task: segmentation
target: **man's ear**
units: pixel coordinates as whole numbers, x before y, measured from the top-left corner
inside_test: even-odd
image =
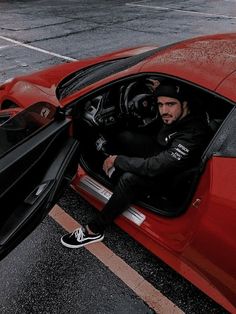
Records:
[[[183,107],[184,109],[188,107],[188,102],[187,101],[183,101]]]

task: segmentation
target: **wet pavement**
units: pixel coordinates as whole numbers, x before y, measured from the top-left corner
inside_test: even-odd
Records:
[[[43,0],[33,1],[27,0],[5,1],[1,0],[0,5],[0,83],[13,76],[31,72],[54,64],[97,55],[117,49],[132,46],[157,43],[162,45],[202,34],[236,31],[236,0],[199,1],[195,0],[185,1],[143,1],[129,2],[121,0],[113,1],[104,0],[100,1],[55,0],[49,1]],[[85,249],[69,250],[61,246],[59,240],[64,231],[52,218],[47,217],[35,231],[7,257],[0,264],[0,313],[104,313],[153,313],[153,310],[94,256]],[[113,224],[108,230],[104,243],[115,253],[186,313],[227,313],[221,307],[151,254]],[[94,209],[68,188],[58,203],[73,217],[82,222],[94,214]]]
[[[50,218],[46,218],[42,224],[33,232],[30,237],[19,246],[6,258],[1,263],[0,313],[68,313],[122,313],[126,314],[131,313],[153,313],[153,311],[140,299],[120,280],[92,255],[85,249],[76,250],[76,251],[62,247],[59,240],[63,233],[62,229],[56,225],[54,221]]]
[[[36,230],[0,263],[1,282],[0,287],[0,313],[5,314],[17,313],[21,314],[36,313],[95,313],[108,314],[155,313],[152,309],[118,278],[101,262],[84,248],[73,250],[63,247],[60,243],[60,237],[66,232],[51,217],[47,217]],[[227,313],[217,304],[151,254],[117,227],[113,225],[107,230],[104,244],[122,259],[171,300],[186,313]],[[82,222],[91,217],[95,214],[95,210],[82,199],[72,189],[67,189],[60,201],[60,205],[75,219]]]

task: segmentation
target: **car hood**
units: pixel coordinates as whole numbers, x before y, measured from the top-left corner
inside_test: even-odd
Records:
[[[115,51],[109,54],[105,54],[101,56],[62,64],[53,66],[43,70],[35,72],[29,75],[16,78],[17,81],[23,81],[34,86],[36,86],[45,93],[49,95],[55,95],[55,91],[59,83],[67,76],[74,72],[84,68],[101,62],[123,58],[140,54],[147,51],[157,48],[157,46],[143,46],[139,47],[131,48]]]

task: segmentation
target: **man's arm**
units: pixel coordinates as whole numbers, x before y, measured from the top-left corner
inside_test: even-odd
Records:
[[[163,151],[157,155],[152,157],[147,158],[143,158],[129,157],[121,155],[117,156],[114,162],[114,166],[126,172],[131,172],[143,176],[154,177],[161,174],[178,170],[179,171],[186,169],[198,161],[205,147],[205,133],[198,132],[190,137],[188,134],[179,133],[173,141],[171,145],[168,149]]]

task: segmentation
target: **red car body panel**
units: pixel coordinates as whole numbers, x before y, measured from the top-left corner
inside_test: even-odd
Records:
[[[55,94],[56,88],[62,79],[74,72],[89,66],[105,61],[113,60],[139,54],[149,50],[157,48],[157,46],[144,46],[140,47],[125,49],[94,58],[71,62],[53,66],[43,70],[35,72],[29,75],[20,76],[14,79],[9,83],[0,86],[0,97],[2,103],[6,99],[10,100],[18,104],[20,99],[20,106],[24,108],[27,107],[40,98],[43,101],[48,101],[57,106],[61,105],[62,106],[67,104],[74,98],[78,97],[77,93],[65,101],[59,102]],[[82,94],[86,93],[87,89],[91,89],[90,85],[89,87],[82,91]]]
[[[34,95],[37,94],[35,88],[41,89],[41,96],[45,99],[47,96],[52,95],[48,99],[55,105],[65,106],[74,99],[83,94],[88,92],[93,89],[125,76],[142,72],[155,73],[162,73],[184,79],[195,84],[202,86],[211,90],[215,90],[221,83],[221,92],[224,96],[224,88],[230,89],[233,93],[229,95],[232,100],[236,99],[236,93],[233,89],[234,80],[228,82],[226,87],[222,83],[236,68],[234,53],[236,49],[236,33],[228,34],[206,36],[185,41],[168,46],[158,52],[153,56],[133,67],[128,70],[123,71],[110,76],[91,85],[64,99],[59,103],[55,96],[56,85],[66,76],[85,67],[101,62],[134,55],[156,48],[158,46],[148,46],[124,50],[112,53],[99,57],[57,65],[41,71],[36,72],[32,74],[19,77],[15,79],[4,88],[0,86],[0,94],[3,103],[6,92],[11,91],[6,96],[13,101],[19,100],[19,96],[15,97],[15,93],[20,93],[23,98],[20,105],[26,107],[30,105],[27,100],[33,100]],[[18,86],[17,82],[22,82]]]
[[[236,71],[235,71],[230,75],[219,85],[217,89],[217,93],[218,93],[223,96],[236,102],[236,87],[235,89],[236,83]]]
[[[232,313],[236,311],[236,260],[235,256],[236,248],[235,236],[236,216],[235,212],[236,204],[236,158],[213,157],[207,164],[189,207],[185,213],[175,218],[160,216],[143,208],[135,207],[147,217],[139,227],[121,215],[115,220],[118,225],[153,253],[223,306]],[[215,92],[235,102],[236,98],[236,33],[198,37],[165,47],[154,55],[127,70],[111,75],[80,90],[60,101],[56,97],[55,92],[58,84],[65,76],[84,67],[104,61],[134,55],[155,48],[155,46],[134,48],[111,53],[101,57],[58,65],[34,74],[20,77],[0,88],[0,97],[1,103],[8,98],[23,108],[37,101],[47,101],[55,105],[64,107],[79,97],[99,87],[124,77],[144,73],[157,73],[181,79]],[[80,187],[81,179],[88,175],[80,168],[72,183],[72,187],[97,208],[101,209],[104,204]]]
[[[231,312],[235,312],[235,297],[236,277],[231,277],[235,272],[235,259],[231,253],[236,251],[235,236],[235,227],[236,223],[235,210],[235,201],[231,202],[234,193],[233,190],[236,186],[231,186],[227,193],[222,187],[222,169],[225,177],[233,165],[229,163],[224,158],[214,158],[208,165],[201,179],[192,201],[187,211],[179,217],[173,219],[159,216],[135,205],[135,208],[147,217],[140,227],[127,220],[125,217],[121,216],[116,219],[116,223],[124,230],[139,242],[183,276]],[[100,210],[105,205],[79,187],[80,180],[87,175],[83,169],[79,168],[79,172],[72,183],[72,187],[95,207]],[[198,199],[202,200],[196,208],[194,203]],[[232,158],[236,168],[236,159]],[[224,167],[227,162],[228,167]],[[227,227],[227,233],[224,232]]]
[[[41,85],[40,87],[44,86],[48,94],[55,94],[55,88],[59,83],[62,79],[74,72],[84,68],[101,62],[118,59],[139,54],[149,50],[157,48],[156,46],[145,46],[141,47],[125,49],[111,53],[103,55],[104,56],[95,57],[88,59],[66,63],[59,65],[54,66],[44,70],[37,72],[30,76],[30,82]]]
[[[220,83],[236,69],[235,55],[236,47],[236,33],[227,36],[223,35],[206,36],[181,42],[177,45],[171,46],[158,53],[158,57],[152,57],[142,69],[143,72],[151,72],[153,71],[179,77],[188,81],[212,90],[215,90]]]

